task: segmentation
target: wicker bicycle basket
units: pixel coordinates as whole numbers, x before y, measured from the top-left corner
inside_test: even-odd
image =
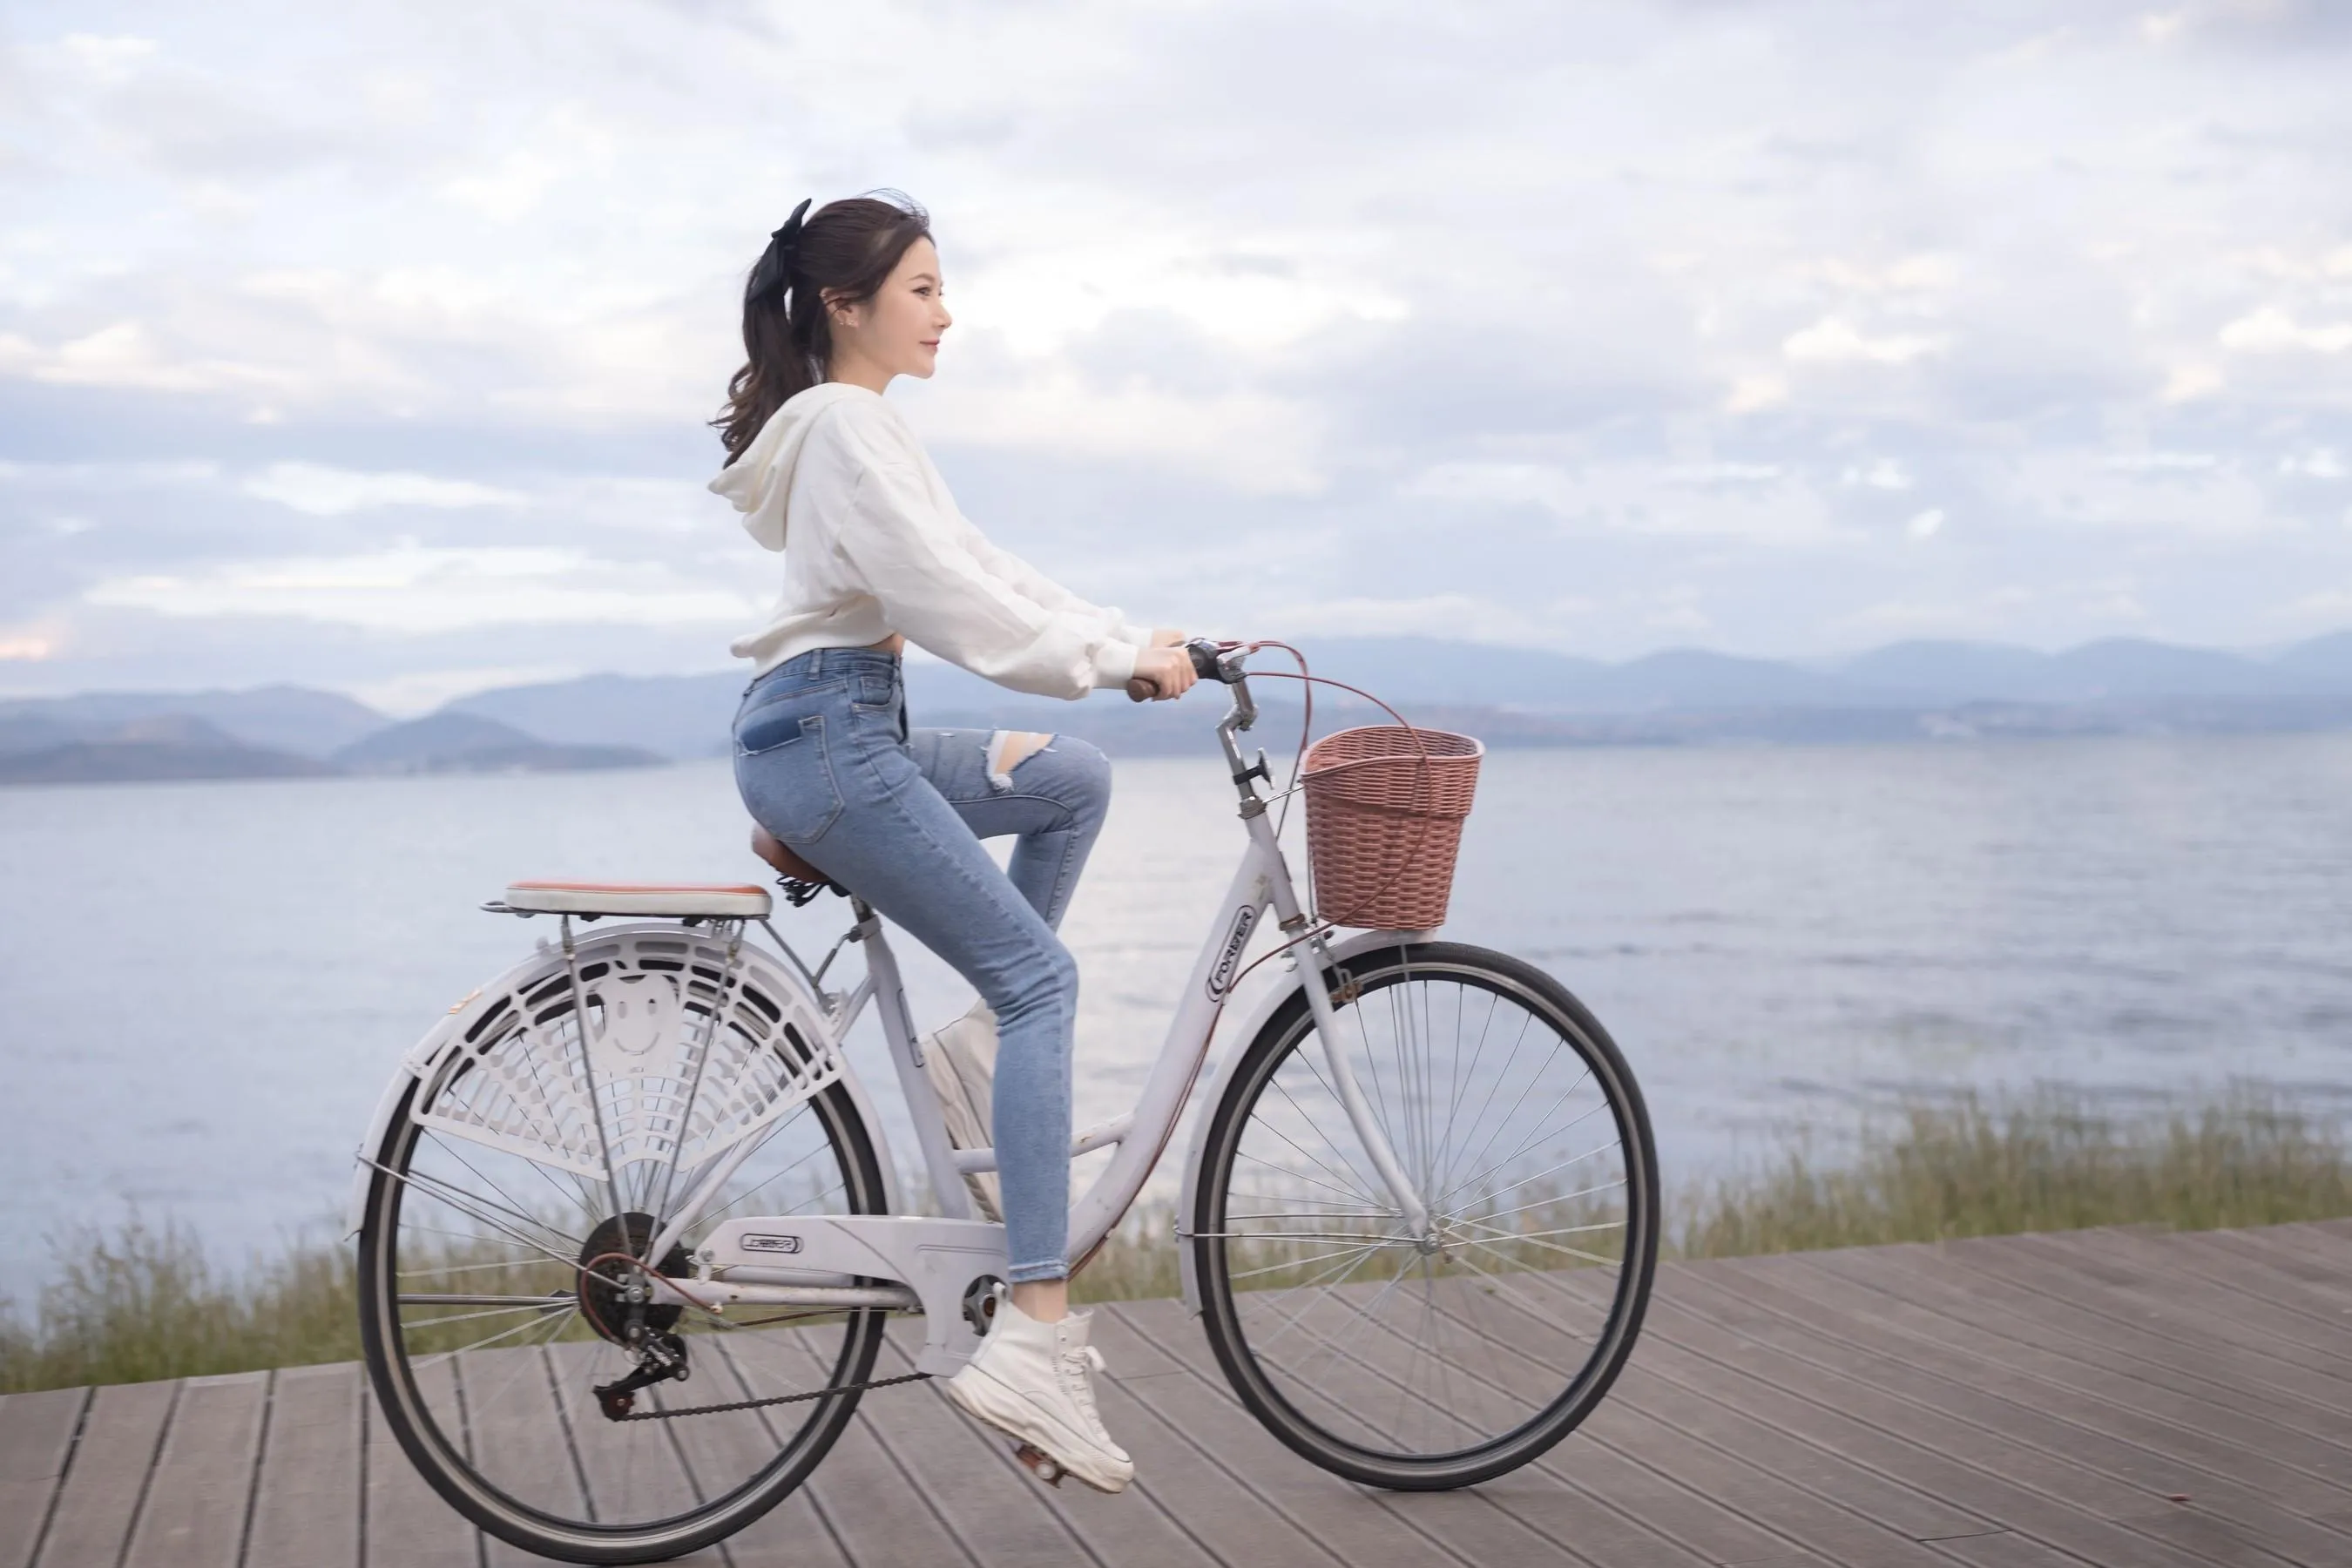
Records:
[[[1433,730],[1385,724],[1341,731],[1318,741],[1307,753],[1304,769],[1309,858],[1318,914],[1332,924],[1379,930],[1425,930],[1440,926],[1445,918],[1462,826],[1471,808],[1483,746],[1470,737]]]

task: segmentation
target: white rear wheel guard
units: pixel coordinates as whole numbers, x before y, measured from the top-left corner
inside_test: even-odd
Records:
[[[624,1171],[650,1163],[672,1166],[681,1180],[842,1079],[845,1067],[829,1019],[748,945],[678,926],[636,926],[577,941],[572,963],[554,947],[469,1002],[427,1067],[413,1115],[420,1125],[600,1183]],[[581,979],[575,1005],[573,964]]]

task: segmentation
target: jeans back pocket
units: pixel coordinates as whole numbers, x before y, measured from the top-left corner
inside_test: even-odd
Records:
[[[824,714],[808,712],[798,703],[782,702],[747,716],[736,728],[735,769],[739,793],[753,819],[787,844],[809,844],[822,837],[840,816],[844,803],[831,765]]]

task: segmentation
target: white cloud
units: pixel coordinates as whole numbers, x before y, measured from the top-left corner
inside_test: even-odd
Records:
[[[709,626],[715,637],[747,625],[757,612],[752,597],[735,590],[693,583],[657,564],[602,562],[575,550],[541,547],[433,547],[404,542],[383,552],[335,557],[290,557],[234,563],[194,574],[126,576],[100,583],[81,597],[91,606],[141,609],[183,617],[288,616],[388,632],[419,634],[497,626],[607,623],[618,626]]]
[[[1236,489],[1267,495],[1312,495],[1326,483],[1319,424],[1311,407],[1263,391],[1188,394],[1138,379],[1105,387],[1066,372],[1050,371],[990,388],[949,384],[919,394],[916,423],[929,439],[1097,459],[1124,459],[1155,467],[1181,468]]]
[[[89,34],[71,34],[59,40],[55,48],[58,56],[93,82],[110,87],[130,79],[141,65],[156,56],[159,47],[154,39],[133,37],[104,37]]]
[[[1928,509],[1914,515],[1906,525],[1906,532],[1912,540],[1924,542],[1936,536],[1945,525],[1946,514],[1942,509]]]
[[[1521,606],[1492,596],[1460,593],[1441,593],[1414,597],[1345,597],[1296,602],[1275,606],[1264,614],[1266,624],[1283,626],[1296,635],[1337,637],[1414,636],[1522,647],[1566,646],[1573,640],[1578,619],[1593,607],[1591,599],[1559,595],[1533,606]]]
[[[1895,459],[1882,458],[1864,464],[1849,465],[1841,475],[1841,483],[1849,487],[1859,487],[1888,491],[1905,491],[1913,488],[1913,481],[1902,463]]]
[[[2218,341],[2225,349],[2253,353],[2312,353],[2333,355],[2352,349],[2352,321],[2305,326],[2284,310],[2273,307],[2266,307],[2227,323],[2218,333]]]
[[[1570,525],[1661,537],[1719,537],[1776,546],[1818,546],[1842,538],[1818,489],[1802,477],[1772,465],[1727,463],[1685,464],[1606,463],[1573,468],[1533,462],[1461,461],[1434,465],[1411,479],[1402,492],[1410,499],[1456,507],[1534,507]]]
[[[959,321],[937,382],[895,391],[993,528],[1074,546],[1040,564],[1093,574],[1131,605],[1181,587],[1201,605],[1402,605],[1461,595],[1538,629],[1568,582],[1588,651],[1618,653],[1702,629],[1730,646],[1801,651],[1860,605],[1916,602],[1916,575],[2001,627],[1987,584],[2046,583],[2037,636],[2103,629],[2089,556],[2127,563],[2148,628],[2252,640],[2302,584],[2352,580],[2352,549],[2326,468],[2351,449],[2352,260],[2329,161],[2352,131],[2344,42],[2286,8],[2161,2],[2156,49],[2130,10],[2024,40],[2016,12],[1948,7],[1927,32],[1865,5],[1400,10],[1350,30],[1304,6],[961,7],[874,0],[851,28],[778,27],[776,7],[583,1],[486,29],[456,0],[266,14],[238,1],[120,23],[39,1],[0,64],[0,360],[10,407],[0,522],[16,540],[0,617],[43,609],[5,596],[163,577],[147,595],[351,616],[352,589],[262,587],[236,575],[386,507],[487,549],[594,541],[580,561],[511,579],[447,561],[401,590],[474,626],[503,581],[534,615],[730,586],[740,542],[694,489],[713,447],[700,428],[735,363],[741,271],[793,200],[897,182],[933,205]],[[211,455],[225,469],[185,480],[164,546],[126,479],[51,472],[92,438],[128,459]],[[415,657],[434,671],[511,663],[503,636]],[[1907,520],[1948,509],[1968,549],[1906,549]],[[2213,458],[2203,468],[2109,463],[2134,444]],[[1394,547],[1401,513],[1439,530],[1442,560]],[[648,578],[594,559],[635,553],[678,563]],[[1171,568],[1168,539],[1203,541]]]
[[[336,516],[362,510],[391,506],[459,508],[521,505],[528,498],[519,492],[467,480],[442,479],[409,472],[362,472],[297,462],[276,463],[244,482],[243,492],[313,516]]]
[[[2333,449],[2318,448],[2289,456],[2280,459],[2279,471],[2284,475],[2329,480],[2342,479],[2352,474],[2344,458]]]
[[[1841,317],[1827,317],[1787,337],[1782,342],[1782,353],[1792,362],[1818,363],[1862,363],[1900,365],[1944,352],[1949,341],[1942,335],[1894,332],[1867,336]]]

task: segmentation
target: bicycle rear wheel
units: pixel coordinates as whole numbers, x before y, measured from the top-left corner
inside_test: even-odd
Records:
[[[452,1505],[495,1537],[551,1558],[594,1564],[658,1561],[698,1549],[755,1521],[808,1476],[850,1418],[878,1352],[885,1313],[739,1308],[723,1316],[630,1298],[646,1272],[614,1255],[640,1256],[678,1199],[751,1145],[681,1242],[651,1266],[677,1277],[708,1227],[735,1215],[886,1212],[877,1153],[849,1092],[836,1081],[734,1142],[708,1144],[675,1173],[639,1139],[610,1184],[564,1163],[557,1137],[535,1158],[530,1132],[555,1121],[562,1097],[531,1102],[530,1086],[580,1081],[582,1034],[570,978],[557,962],[469,1007],[466,1047],[409,1086],[379,1146],[363,1152],[374,1170],[360,1237],[362,1338],[383,1419],[422,1475]],[[808,1058],[808,1044],[754,975],[730,987],[719,947],[670,931],[667,937],[615,932],[583,948],[582,974],[600,1075],[636,1042],[613,1023],[652,990],[675,998],[688,1028],[706,1031],[714,1065],[695,1089],[711,1104],[742,1103],[762,1071]],[[646,1340],[661,1338],[688,1374],[635,1390],[634,1410],[675,1410],[801,1393],[814,1398],[757,1409],[637,1421],[611,1420],[597,1393],[645,1365]],[[646,1105],[640,1082],[606,1091],[607,1100]],[[499,1136],[465,1136],[486,1123]]]
[[[1236,1065],[1213,1115],[1190,1237],[1210,1343],[1239,1397],[1277,1437],[1318,1466],[1359,1482],[1405,1490],[1475,1485],[1529,1462],[1564,1437],[1600,1403],[1632,1349],[1646,1303],[1657,1244],[1657,1175],[1646,1111],[1630,1070],[1599,1023],[1549,974],[1505,954],[1451,942],[1379,949],[1350,959],[1330,990],[1345,1049],[1383,1134],[1432,1214],[1428,1231],[1410,1235],[1332,1089],[1303,989],[1279,1005]]]

